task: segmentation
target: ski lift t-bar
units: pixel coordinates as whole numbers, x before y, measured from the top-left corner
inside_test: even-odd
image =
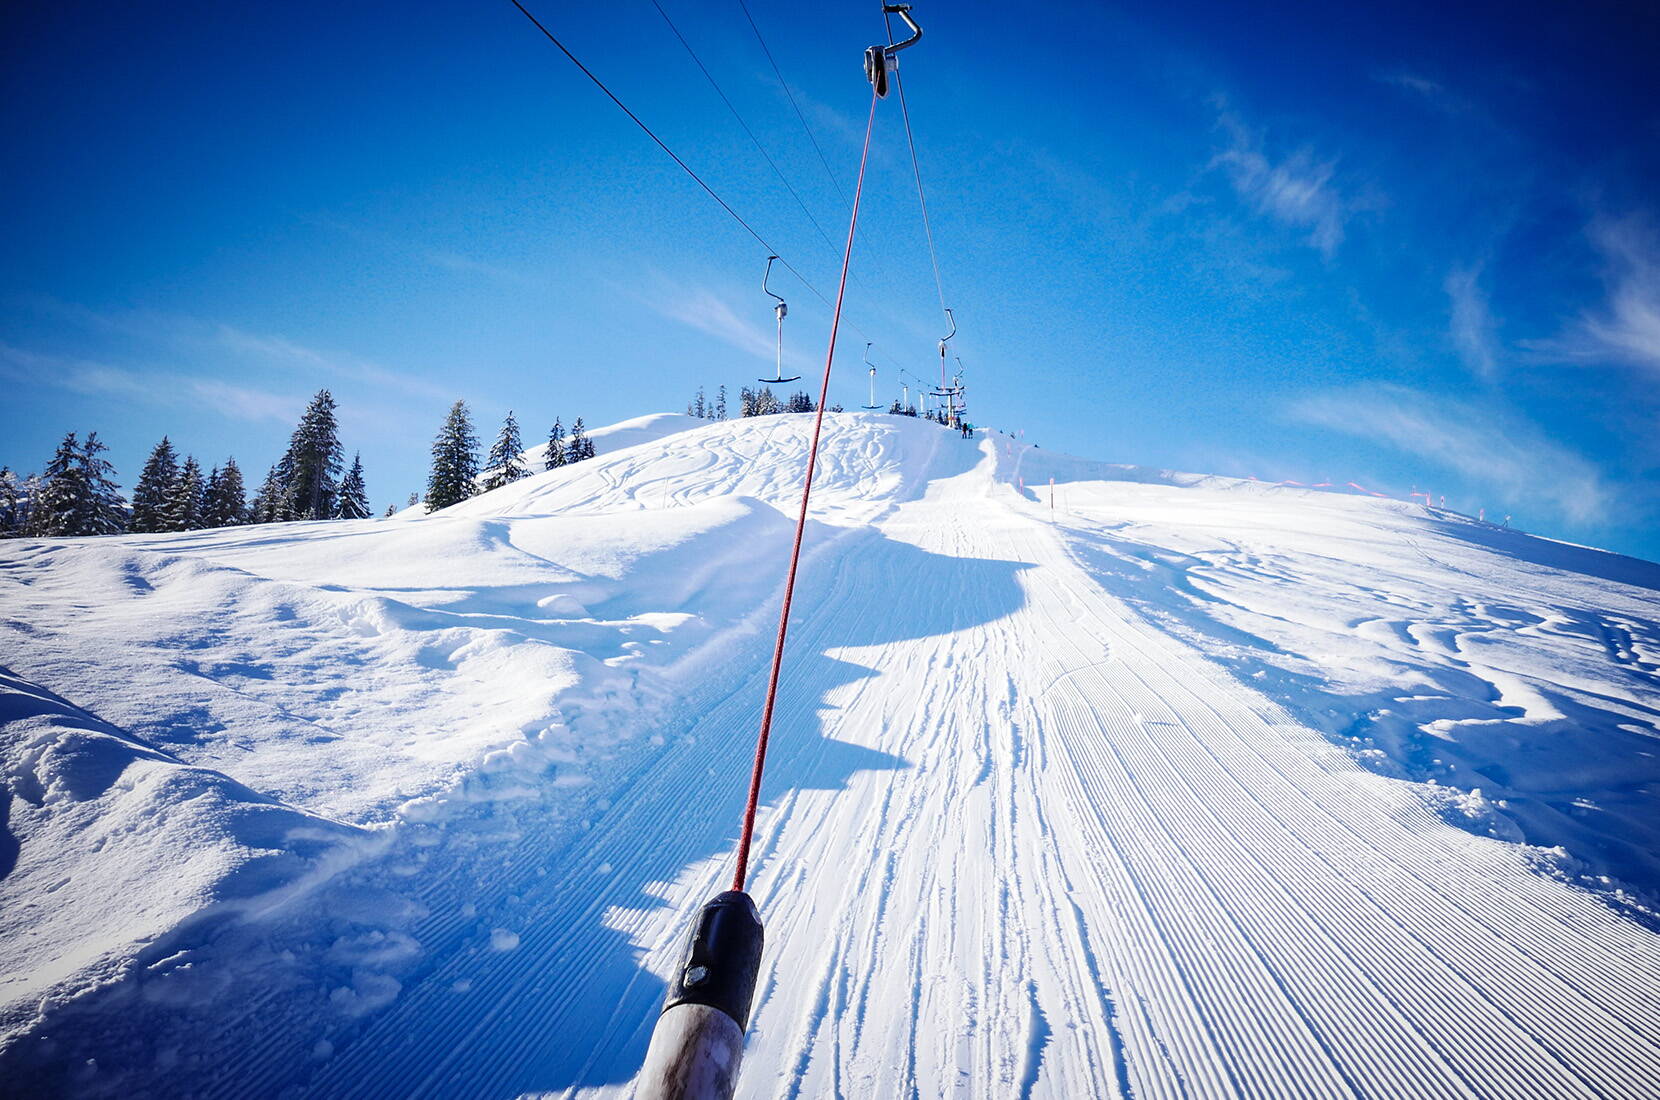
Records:
[[[743,885],[768,729],[788,622],[789,600],[805,524],[818,436],[815,430],[790,573],[783,607],[766,712],[763,720],[733,889],[722,892],[702,907],[670,983],[664,1007],[656,1022],[644,1064],[636,1081],[635,1100],[729,1100],[735,1091],[765,938],[758,910]],[[912,31],[912,37],[895,45],[871,47],[866,54],[866,67],[874,92],[842,268],[841,287],[845,289],[877,100],[885,95],[894,53],[918,41],[922,32],[909,14],[909,4],[884,4],[884,13],[899,14]],[[841,303],[839,291],[823,385],[827,390]],[[766,290],[775,300],[780,329],[785,308],[782,298]],[[817,424],[822,426],[823,391]]]

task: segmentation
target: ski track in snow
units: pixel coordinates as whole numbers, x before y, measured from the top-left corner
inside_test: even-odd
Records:
[[[1615,591],[1593,618],[1520,592],[1502,554],[1467,552],[1435,522],[1379,502],[1303,494],[1278,507],[1409,533],[1427,577],[1491,575],[1466,600],[1378,587],[1397,612],[1318,626],[1344,599],[1316,553],[1272,555],[1227,525],[1274,496],[1208,481],[1066,463],[997,435],[973,445],[924,422],[832,416],[797,603],[749,884],[768,927],[740,1097],[1660,1097],[1660,938],[1612,898],[1577,887],[1540,850],[1460,827],[1432,789],[1369,771],[1335,739],[1355,727],[1313,729],[1279,657],[1320,629],[1383,648],[1400,674],[1443,679],[1421,721],[1543,723],[1553,705],[1606,706],[1601,732],[1652,744],[1660,651],[1652,621],[1657,568]],[[692,526],[651,528],[666,569],[780,570],[786,529],[756,511],[707,511],[735,495],[790,509],[799,484],[807,418],[777,417],[688,430],[487,495],[432,519],[384,521],[387,538],[497,524],[508,544],[550,515],[600,528],[579,557],[502,568],[496,598],[416,595],[443,575],[396,581],[420,607],[387,637],[444,630],[511,631],[516,649],[568,640],[576,626],[534,618],[549,563],[597,608],[582,634],[607,660],[573,665],[508,731],[557,730],[516,755],[498,755],[393,815],[369,798],[351,823],[379,830],[351,868],[255,914],[195,922],[162,935],[96,988],[42,1007],[0,1052],[0,1071],[42,1092],[238,1095],[627,1097],[690,914],[728,880],[776,607],[776,580],[740,584],[726,604],[703,595],[703,625],[663,628],[668,657],[619,646],[643,608],[664,614],[706,586],[659,584],[651,604],[627,583],[659,557],[617,565],[602,530],[619,515]],[[236,545],[246,532],[161,537],[127,550],[245,569],[308,600],[361,600],[377,584],[369,564]],[[450,689],[460,710],[488,703],[450,683],[468,663],[399,681],[391,656],[367,651],[402,714]],[[1334,642],[1329,703],[1347,690],[1367,707],[1406,706],[1355,670],[1374,654]],[[1183,494],[1219,511],[1214,538],[1187,513],[1156,532],[1155,504]],[[1070,470],[1062,509],[1016,484]],[[58,679],[47,686],[108,719],[108,704]],[[476,670],[492,692],[542,665]],[[1307,581],[1314,591],[1274,604],[1269,592]],[[1516,665],[1549,643],[1572,657]],[[215,750],[214,763],[237,775],[238,754]]]

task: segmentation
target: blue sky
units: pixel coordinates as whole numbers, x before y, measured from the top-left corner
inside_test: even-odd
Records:
[[[1417,486],[1542,533],[1660,559],[1660,23],[1640,5],[1272,5],[1244,16],[1236,4],[1052,5],[922,2],[923,42],[902,57],[948,302],[956,312],[973,418],[1091,458],[1273,479],[1356,481],[1402,495]],[[8,15],[0,67],[4,263],[0,267],[0,463],[38,470],[64,430],[99,430],[127,484],[162,433],[209,465],[233,453],[255,482],[280,451],[303,401],[324,385],[338,396],[347,451],[361,450],[377,508],[423,484],[427,448],[450,400],[467,398],[487,438],[511,406],[534,442],[556,415],[593,424],[683,405],[697,385],[746,385],[771,360],[770,302],[758,290],[766,255],[506,3],[364,3],[354,5],[44,4]],[[821,164],[736,0],[661,0],[830,239],[841,240],[868,100],[860,53],[882,33],[877,4],[749,4],[829,163]],[[649,0],[598,6],[541,1],[530,7],[826,294],[839,259],[735,122]],[[895,98],[881,104],[834,394],[849,407],[864,403],[863,340],[874,339],[884,401],[897,391],[895,368],[930,377],[942,328]],[[822,358],[829,311],[786,273],[789,362],[812,377]]]

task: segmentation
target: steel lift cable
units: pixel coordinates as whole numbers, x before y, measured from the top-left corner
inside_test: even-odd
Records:
[[[748,137],[799,207],[827,246],[834,251],[835,245],[794,187],[768,152],[694,49],[657,0],[652,0],[653,5]]]
[[[830,381],[866,175],[877,103],[884,89],[880,75],[891,60],[891,51],[917,41],[919,28],[911,40],[896,46],[871,48],[881,51],[867,122],[838,284],[821,384],[791,552],[731,886],[702,907],[658,1020],[636,1086],[638,1100],[730,1100],[736,1084],[765,934],[754,902],[745,891],[761,786],[779,686]],[[885,5],[885,10],[899,10],[914,28],[906,5]]]
[[[902,77],[896,64],[893,71],[893,84],[899,95],[903,123],[910,155],[926,240],[940,305],[951,330],[939,340],[940,366],[940,388],[947,400],[946,424],[954,424],[957,418],[957,397],[961,392],[961,386],[952,387],[948,380],[946,362],[949,341],[956,333],[956,324],[952,310],[947,306],[936,248],[931,229],[931,225],[913,130],[911,125]],[[884,6],[884,23],[890,43],[894,40],[890,13]]]
[[[779,625],[752,770],[749,794],[737,851],[732,890],[741,892],[745,888],[759,794],[773,718],[792,604],[821,435],[826,401],[859,211],[878,96],[873,93],[854,197],[818,404],[779,621]]]
[[[899,95],[902,117],[912,164],[928,249],[942,313],[949,315],[943,290],[943,286],[920,169],[902,78],[896,65],[893,71],[893,82]],[[891,14],[884,8],[884,22],[891,46],[893,40]]]
[[[811,128],[805,118],[767,43],[744,0],[737,0],[792,107],[803,129],[814,148],[827,175],[844,203],[846,196]]]
[[[666,154],[746,232],[814,295],[828,307],[833,307],[833,302],[809,280],[728,203],[682,158],[633,111],[544,24],[519,0],[510,0],[514,7],[539,31],[644,133]],[[872,339],[850,318],[847,325],[866,340]]]

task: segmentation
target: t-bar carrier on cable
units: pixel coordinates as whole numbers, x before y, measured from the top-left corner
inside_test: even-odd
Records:
[[[779,257],[775,255],[768,257],[767,266],[763,279],[763,292],[777,300],[774,309],[777,325],[776,357],[775,366],[775,378],[759,378],[758,381],[774,385],[797,381],[801,376],[782,377],[781,357],[782,337],[782,325],[787,312],[787,304],[782,297],[770,291],[768,284],[771,266]]]

